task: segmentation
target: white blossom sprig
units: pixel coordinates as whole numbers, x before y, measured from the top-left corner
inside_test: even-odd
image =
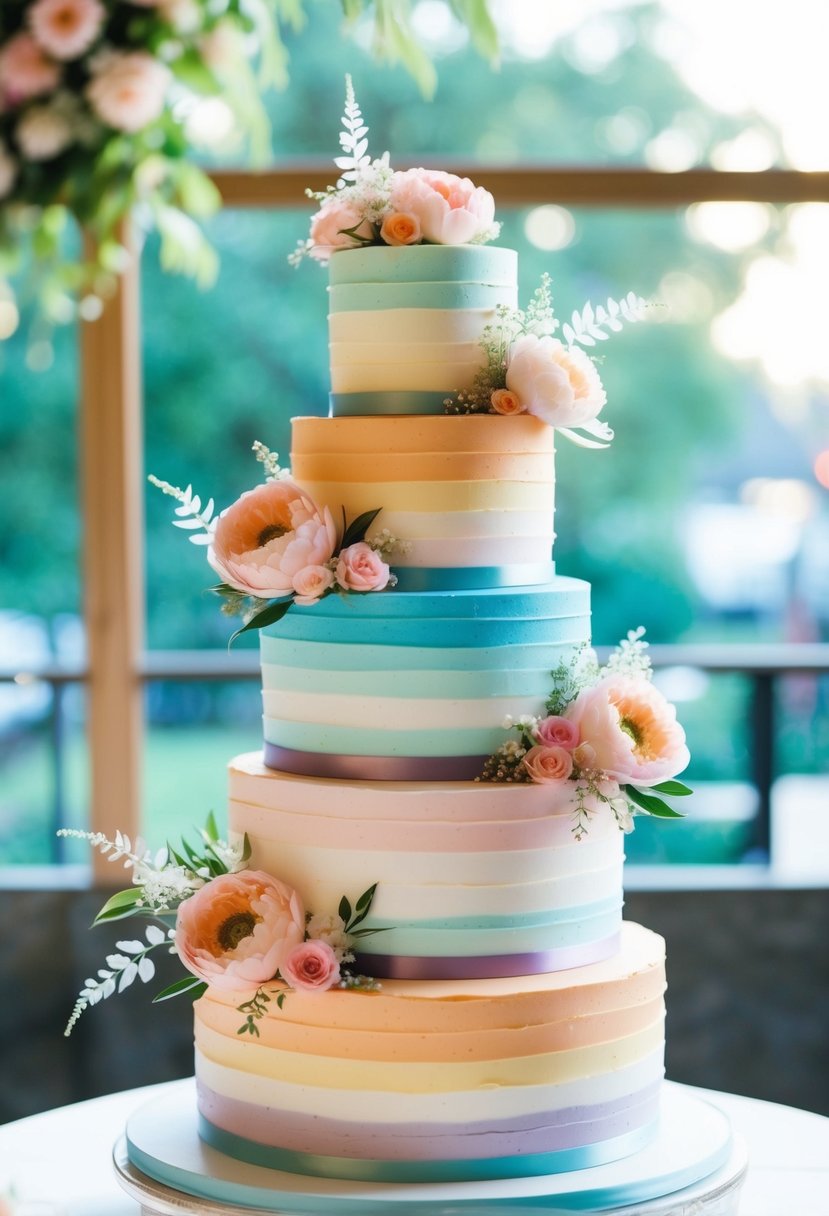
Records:
[[[653,674],[648,642],[644,640],[645,627],[640,625],[637,629],[629,631],[612,652],[601,674],[622,674],[644,679],[651,680]]]
[[[343,128],[339,136],[339,142],[344,154],[335,158],[334,163],[342,172],[336,187],[341,188],[348,182],[355,182],[359,178],[361,171],[370,165],[371,159],[367,152],[368,146],[367,136],[368,128],[365,124],[356,99],[351,76],[346,74],[346,95],[345,108],[342,122]]]
[[[190,485],[184,490],[158,478],[150,474],[147,479],[165,494],[174,498],[181,505],[174,511],[178,518],[173,521],[173,526],[193,532],[188,539],[195,544],[205,545],[212,543],[218,517],[214,515],[215,505],[213,497],[202,507],[201,498],[194,494]]]
[[[256,440],[251,447],[257,459],[263,466],[266,481],[288,480],[291,476],[291,468],[279,466],[279,454],[270,450],[267,446],[260,441]]]
[[[120,952],[106,956],[106,967],[98,970],[96,977],[88,977],[77,999],[64,1031],[64,1036],[69,1037],[79,1018],[86,1009],[115,994],[124,992],[137,978],[146,983],[155,977],[155,963],[147,956],[153,951],[164,945],[174,954],[174,930],[151,924],[145,930],[146,943],[140,940],[116,941],[116,950]]]
[[[606,331],[619,332],[623,327],[623,320],[631,324],[644,320],[648,305],[646,301],[631,291],[619,302],[609,297],[605,305],[599,305],[594,309],[589,301],[580,311],[573,311],[570,323],[565,323],[562,328],[562,334],[567,345],[572,347],[576,343],[586,346],[594,346],[599,341],[606,341],[611,334]]]

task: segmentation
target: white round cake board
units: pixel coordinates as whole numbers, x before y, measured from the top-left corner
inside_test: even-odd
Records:
[[[241,1163],[205,1145],[197,1135],[195,1086],[178,1087],[141,1107],[128,1121],[126,1138],[116,1146],[115,1163],[121,1186],[142,1204],[142,1212],[154,1216],[188,1212],[211,1216],[222,1213],[266,1212],[306,1216],[452,1216],[456,1213],[524,1213],[528,1210],[554,1214],[618,1212],[651,1216],[683,1216],[708,1211],[724,1216],[736,1210],[736,1196],[747,1166],[744,1146],[732,1138],[729,1122],[722,1112],[680,1085],[665,1083],[658,1137],[642,1150],[621,1161],[552,1176],[463,1183],[398,1184],[337,1181],[296,1175]]]

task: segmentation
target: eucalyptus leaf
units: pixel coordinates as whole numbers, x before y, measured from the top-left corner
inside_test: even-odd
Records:
[[[670,807],[661,799],[650,794],[636,789],[632,786],[628,785],[622,787],[627,797],[648,814],[660,818],[684,818],[682,814]]]
[[[378,508],[363,513],[354,519],[345,529],[342,541],[341,548],[344,549],[365,539],[366,532],[383,508]]]
[[[190,993],[195,1001],[207,990],[208,985],[194,976],[187,976],[165,988],[153,998],[153,1003],[159,1003],[186,993]]]
[[[229,639],[228,646],[232,645],[239,636],[247,632],[258,630],[279,621],[291,607],[293,603],[292,595],[290,598],[270,601],[266,607],[252,617],[248,622],[233,633]]]
[[[650,788],[660,793],[670,796],[687,796],[692,794],[693,790],[682,782],[675,780],[670,780],[661,783]]]
[[[141,898],[141,890],[137,886],[117,893],[109,898],[94,919],[93,924],[96,925],[103,922],[124,918],[137,912],[136,905]]]

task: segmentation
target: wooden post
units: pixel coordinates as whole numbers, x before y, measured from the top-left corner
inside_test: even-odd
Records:
[[[101,317],[93,322],[81,322],[81,392],[80,427],[83,537],[84,607],[88,652],[87,727],[90,744],[90,829],[111,835],[118,827],[134,839],[140,826],[143,725],[143,700],[138,664],[143,642],[144,580],[142,485],[143,460],[139,266],[134,244],[127,237],[125,243],[134,257],[120,280],[115,296],[107,301]],[[93,872],[97,881],[115,882],[123,876],[96,852]]]

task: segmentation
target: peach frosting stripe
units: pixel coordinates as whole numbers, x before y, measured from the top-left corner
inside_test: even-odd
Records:
[[[317,502],[345,504],[351,515],[378,507],[390,510],[415,510],[427,502],[431,511],[529,510],[534,511],[553,511],[553,485],[551,476],[542,481],[478,480],[461,479],[453,481],[445,480],[393,481],[376,479],[372,482],[363,484],[338,477],[323,478],[296,475],[303,489]]]
[[[493,415],[462,416],[437,415],[433,416],[382,416],[334,418],[300,417],[292,419],[292,457],[326,455],[336,457],[353,455],[382,454],[394,458],[399,455],[503,454],[552,453],[554,449],[554,430],[530,414],[504,418]]]
[[[301,484],[306,481],[331,481],[367,483],[385,482],[390,478],[396,481],[431,483],[445,481],[509,481],[532,482],[548,485],[552,482],[552,467],[549,454],[425,452],[421,453],[385,454],[379,460],[377,451],[363,454],[292,453],[292,470],[295,480]]]
[[[325,1088],[349,1088],[361,1091],[367,1088],[404,1093],[443,1092],[494,1085],[540,1085],[564,1082],[629,1064],[654,1050],[664,1039],[664,1025],[661,1019],[635,1034],[608,1042],[564,1051],[506,1059],[432,1064],[427,1055],[425,1060],[405,1063],[311,1056],[264,1046],[241,1041],[235,1027],[232,1036],[219,1033],[201,1023],[198,1004],[196,1008],[196,1044],[207,1057],[221,1064],[258,1075]]]

